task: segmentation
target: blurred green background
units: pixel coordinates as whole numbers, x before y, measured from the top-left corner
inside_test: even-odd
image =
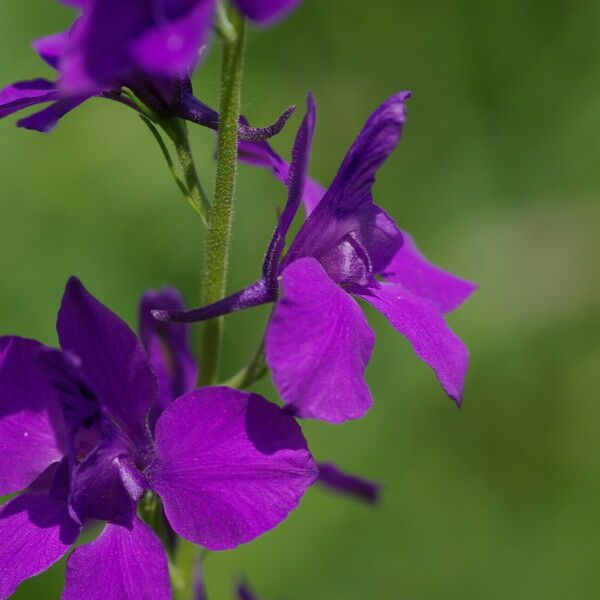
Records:
[[[437,264],[480,283],[481,290],[449,321],[471,348],[472,361],[463,410],[457,410],[441,391],[430,370],[417,360],[404,340],[375,315],[370,315],[379,338],[368,375],[376,401],[364,420],[338,427],[308,422],[304,426],[315,456],[383,482],[383,503],[376,510],[313,488],[295,513],[280,527],[247,547],[207,558],[206,573],[211,599],[230,599],[233,580],[243,571],[264,600],[335,600],[600,599],[599,419],[600,301],[598,233],[600,186],[600,5],[597,1],[437,0],[430,2],[305,0],[294,16],[275,29],[250,33],[243,110],[254,123],[266,123],[290,102],[302,105],[308,88],[320,104],[311,173],[325,183],[331,180],[346,150],[371,110],[395,90],[413,89],[404,141],[379,175],[375,196]],[[55,344],[55,314],[67,276],[76,273],[99,298],[135,325],[137,299],[145,289],[169,283],[179,286],[193,305],[199,296],[201,225],[179,196],[149,133],[131,111],[98,99],[77,110],[47,136],[15,129],[13,117],[0,122],[0,333],[16,333]],[[267,173],[243,167],[239,186],[229,287],[231,291],[254,279],[285,191]],[[29,48],[30,39],[66,27],[71,11],[52,2],[3,0],[0,9],[0,83],[51,74]],[[258,310],[227,319],[225,372],[231,375],[252,352],[268,313]],[[219,54],[214,46],[195,78],[196,93],[213,106],[217,100]],[[63,565],[21,587],[16,598],[58,598],[63,580]],[[196,128],[193,138],[205,186],[213,186],[213,134]],[[298,116],[273,145],[287,157]],[[277,398],[267,382],[256,387],[273,399]]]

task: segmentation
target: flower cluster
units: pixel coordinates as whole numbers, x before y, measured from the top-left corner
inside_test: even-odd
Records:
[[[317,105],[310,93],[288,164],[266,141],[281,130],[293,112],[290,108],[271,126],[255,129],[239,111],[239,86],[245,19],[261,27],[279,21],[297,6],[300,0],[64,0],[79,12],[69,30],[34,41],[34,49],[57,73],[56,82],[39,79],[12,84],[0,91],[0,118],[39,104],[50,105],[18,121],[20,127],[46,132],[70,111],[92,97],[110,98],[137,111],[153,131],[179,185],[208,225],[204,283],[224,286],[237,161],[270,170],[287,188],[287,201],[266,249],[262,270],[253,283],[233,295],[218,294],[198,309],[186,310],[180,293],[172,287],[144,293],[139,304],[139,338],[120,317],[89,293],[75,276],[68,281],[57,317],[58,350],[18,336],[0,337],[0,495],[16,495],[0,509],[0,599],[10,597],[24,580],[44,571],[68,553],[63,600],[171,599],[170,567],[176,567],[181,537],[214,552],[234,548],[274,528],[294,510],[312,484],[376,505],[380,491],[378,483],[345,472],[332,462],[316,462],[308,448],[299,420],[310,418],[336,423],[363,417],[373,402],[364,374],[376,339],[358,301],[369,303],[409,342],[417,356],[432,368],[446,394],[460,406],[468,360],[467,347],[446,324],[445,315],[459,307],[477,287],[429,263],[411,238],[374,200],[372,190],[377,172],[398,144],[406,121],[408,92],[395,93],[371,114],[327,190],[308,176]],[[269,302],[274,307],[253,362],[225,384],[217,377],[222,328],[215,319]],[[224,47],[223,96],[220,114],[193,95],[191,76],[214,30]],[[198,179],[184,129],[186,120],[218,131],[217,173],[214,200],[209,201]],[[218,325],[202,331],[211,360],[198,362],[190,346],[190,323],[203,321]],[[269,369],[283,406],[245,390]],[[170,137],[179,151],[184,179],[179,179],[159,129]],[[207,598],[198,559],[194,594],[198,600]],[[302,203],[307,217],[292,240],[288,235]],[[238,598],[255,598],[245,582],[238,586]],[[94,538],[71,549],[84,532]]]

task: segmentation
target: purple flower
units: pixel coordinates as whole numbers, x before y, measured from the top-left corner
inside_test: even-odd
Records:
[[[219,114],[194,96],[189,76],[194,67],[212,24],[216,0],[170,0],[159,3],[143,0],[124,2],[117,0],[91,0],[73,3],[81,9],[81,15],[66,32],[56,34],[34,41],[33,46],[40,56],[58,72],[58,81],[53,82],[42,79],[18,82],[0,90],[0,118],[35,105],[51,103],[49,107],[17,122],[20,127],[43,132],[51,130],[62,117],[90,98],[101,97],[116,100],[137,110],[136,104],[121,93],[124,87],[128,88],[161,118],[178,117],[214,129],[219,125]],[[293,109],[288,109],[273,125],[263,128],[252,128],[246,124],[240,125],[240,138],[252,140],[269,138],[283,128]],[[276,14],[290,2],[273,2],[269,14]]]
[[[0,337],[0,495],[23,492],[0,509],[0,598],[8,598],[23,580],[40,573],[62,557],[74,543],[84,526],[94,520],[107,522],[97,540],[77,548],[68,558],[64,599],[171,598],[165,551],[155,533],[136,516],[136,505],[145,489],[158,495],[171,528],[181,536],[214,550],[231,548],[248,541],[277,525],[297,504],[318,473],[296,421],[258,395],[215,386],[191,391],[195,377],[183,336],[170,326],[155,329],[142,313],[142,332],[150,357],[125,323],[88,293],[77,279],[69,280],[58,316],[57,328],[62,351],[48,349],[37,342],[16,337]],[[178,296],[171,290],[145,296],[142,306],[152,306],[155,301],[181,307]],[[168,395],[183,393],[169,404]],[[171,369],[173,359],[181,368]]]
[[[374,306],[409,341],[417,355],[433,369],[446,393],[460,405],[468,360],[467,347],[447,326],[443,315],[459,306],[475,289],[475,285],[451,275],[428,262],[410,239],[372,199],[372,188],[377,171],[398,144],[406,117],[405,102],[410,95],[403,91],[388,99],[372,114],[346,156],[331,186],[313,207],[315,184],[309,185],[309,216],[282,259],[286,235],[306,188],[305,181],[315,115],[312,99],[296,139],[291,164],[285,178],[289,188],[288,201],[267,251],[261,279],[244,290],[210,306],[189,312],[157,311],[154,315],[160,319],[188,322],[202,320],[268,302],[277,301],[266,334],[266,356],[276,386],[288,408],[298,416],[336,422],[362,417],[373,401],[363,376],[373,348],[374,335],[354,297],[363,300]],[[242,148],[243,156],[254,163],[269,166],[280,178],[288,166],[264,145]]]

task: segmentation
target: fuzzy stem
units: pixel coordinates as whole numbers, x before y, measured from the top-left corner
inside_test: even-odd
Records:
[[[220,119],[218,139],[216,177],[214,200],[209,219],[205,245],[202,305],[209,305],[225,296],[229,246],[230,241],[237,170],[238,121],[240,115],[245,23],[238,13],[233,12],[231,24],[237,34],[223,38],[221,82]],[[200,381],[201,385],[209,385],[215,383],[218,379],[223,327],[223,319],[221,317],[204,323],[201,334],[201,368]]]

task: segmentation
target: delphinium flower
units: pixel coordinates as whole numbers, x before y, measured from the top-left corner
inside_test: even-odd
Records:
[[[177,117],[214,129],[219,125],[219,114],[194,96],[189,75],[197,63],[199,54],[212,28],[216,7],[216,0],[191,0],[184,2],[169,0],[157,3],[152,0],[137,0],[133,2],[120,2],[116,0],[90,0],[68,2],[80,9],[81,14],[67,31],[35,40],[33,45],[38,54],[59,73],[56,82],[40,79],[18,82],[0,90],[0,118],[35,105],[51,103],[49,107],[19,121],[18,125],[25,128],[45,132],[53,128],[59,119],[88,99],[98,97],[113,99],[139,110],[137,99],[161,119]],[[246,2],[239,0],[238,9],[260,24],[270,23],[280,18],[297,3],[289,0]],[[293,110],[289,108],[271,127],[253,128],[246,124],[240,124],[240,136],[244,139],[263,139],[279,133]],[[133,102],[130,93],[136,95]]]
[[[43,571],[65,555],[86,525],[96,520],[107,523],[96,540],[75,549],[68,559],[64,600],[144,598],[166,599],[171,597],[165,550],[153,530],[137,516],[136,506],[144,491],[159,496],[170,527],[181,536],[212,550],[228,549],[249,541],[278,524],[297,504],[318,473],[295,419],[258,395],[222,387],[193,389],[193,372],[182,335],[171,327],[148,330],[142,321],[142,335],[151,358],[125,323],[86,291],[78,279],[69,280],[58,316],[57,328],[62,351],[52,350],[37,342],[13,336],[0,338],[0,494],[21,493],[0,509],[0,598],[8,598],[22,581]],[[144,298],[143,307],[157,300],[180,308],[179,298],[170,290]],[[169,402],[170,395],[182,392],[181,396]]]
[[[303,195],[310,144],[295,147],[286,180],[289,187],[289,196],[265,258],[262,278],[247,288],[215,304],[191,311],[155,311],[158,319],[185,322],[199,321],[269,302],[276,303],[266,331],[266,361],[272,372],[274,382],[288,409],[298,416],[336,422],[362,417],[373,402],[363,375],[374,345],[374,335],[354,297],[370,303],[409,341],[417,355],[433,369],[446,393],[460,405],[468,362],[468,349],[446,324],[444,315],[459,306],[475,289],[475,285],[439,269],[425,259],[408,235],[402,233],[390,216],[373,202],[372,189],[377,171],[399,142],[406,117],[405,103],[410,93],[402,92],[392,96],[372,114],[346,156],[334,180],[321,199],[315,198],[318,189],[313,183],[308,189],[308,218],[283,256],[285,238]],[[249,152],[246,147],[246,157],[251,156],[254,164],[270,164],[277,175],[288,167],[272,153]],[[315,109],[311,101],[308,122],[306,137],[311,138]]]

